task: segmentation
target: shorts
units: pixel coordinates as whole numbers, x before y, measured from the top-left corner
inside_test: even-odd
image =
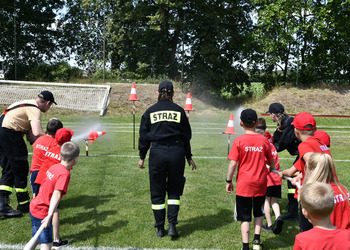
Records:
[[[272,197],[281,198],[281,185],[277,185],[275,186],[271,186],[267,187],[266,196],[267,197]]]
[[[240,221],[246,222],[250,222],[252,220],[252,216],[251,215],[253,209],[253,214],[255,218],[257,217],[261,217],[265,214],[263,212],[263,208],[265,201],[265,196],[253,197],[248,197],[238,196],[236,195],[235,216],[235,220]]]
[[[38,242],[41,244],[45,244],[50,243],[54,240],[52,240],[53,234],[53,230],[52,221],[51,221],[49,226],[43,230],[41,234],[39,235]],[[32,236],[34,236],[36,232],[37,232],[41,225],[41,222],[42,220],[35,217],[29,212],[30,213],[32,228]]]
[[[36,195],[34,196],[37,196],[39,192],[40,184],[35,183],[35,180],[39,172],[39,170],[31,172],[30,177],[30,181],[32,189],[32,193]]]

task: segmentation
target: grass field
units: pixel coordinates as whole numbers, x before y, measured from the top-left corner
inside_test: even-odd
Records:
[[[194,172],[187,166],[185,173],[187,181],[181,201],[178,230],[181,235],[179,239],[173,240],[167,236],[161,239],[157,238],[153,226],[154,222],[151,206],[149,190],[148,169],[138,169],[138,150],[133,150],[133,134],[132,117],[117,118],[97,117],[93,121],[79,116],[58,116],[63,122],[64,126],[73,129],[76,138],[89,131],[88,123],[101,125],[97,128],[108,133],[89,145],[89,157],[85,156],[85,142],[81,139],[77,140],[82,151],[78,164],[74,167],[67,195],[63,197],[60,207],[61,219],[61,237],[70,241],[70,245],[82,249],[89,247],[96,249],[104,247],[139,248],[196,249],[240,249],[241,245],[240,223],[233,220],[235,196],[225,192],[225,180],[229,161],[227,160],[228,136],[221,134],[226,128],[230,113],[198,117],[193,111],[190,120],[193,132],[192,147],[193,158],[199,168]],[[331,149],[340,181],[350,188],[349,154],[350,144],[350,134],[349,119],[333,118],[317,118],[318,127],[328,132],[331,137]],[[8,219],[0,218],[0,245],[2,249],[20,248],[20,244],[24,244],[31,238],[31,230],[29,214],[19,218]],[[298,222],[286,221],[281,234],[276,235],[262,231],[261,238],[266,249],[292,249],[295,236],[298,232]],[[281,169],[290,167],[294,159],[286,151],[280,154]],[[280,202],[282,213],[286,212],[286,183],[283,183],[283,193]],[[236,116],[235,121],[235,128],[238,135],[242,133]],[[273,131],[275,126],[267,116],[268,130]],[[138,137],[138,128],[140,117],[136,116],[136,140]],[[15,196],[11,195],[11,204],[15,206]],[[45,114],[43,121],[48,118],[50,114]],[[235,137],[231,136],[231,143]]]

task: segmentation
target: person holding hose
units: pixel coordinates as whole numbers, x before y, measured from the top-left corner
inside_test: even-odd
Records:
[[[176,227],[178,214],[180,206],[180,197],[183,192],[185,181],[184,173],[185,165],[185,158],[192,169],[196,169],[196,165],[192,159],[190,142],[192,134],[190,125],[184,109],[173,102],[174,91],[172,82],[164,81],[159,84],[158,93],[158,102],[146,110],[141,119],[139,134],[139,167],[144,169],[144,161],[150,148],[149,163],[149,173],[152,208],[155,220],[155,226],[157,229],[157,237],[165,237],[165,230],[164,226],[165,222],[166,210],[165,196],[168,195],[167,205],[168,210],[167,217],[169,224],[169,228],[168,235],[172,237],[179,237]]]
[[[26,135],[28,141],[32,144],[41,136],[45,135],[41,123],[41,112],[45,112],[49,110],[52,104],[56,104],[53,94],[49,91],[42,91],[35,99],[18,101],[9,106],[3,113],[0,118],[0,164],[2,168],[2,175],[0,181],[0,216],[11,217],[21,216],[20,215],[29,211],[29,204],[30,200],[27,188],[27,179],[29,170],[28,157],[28,152],[27,147],[22,136]],[[9,197],[13,190],[14,186],[16,193],[18,203],[17,210],[12,209],[9,205]]]
[[[293,117],[288,116],[285,112],[283,105],[279,103],[272,103],[269,107],[269,109],[266,113],[270,114],[270,117],[273,122],[277,122],[277,128],[273,135],[273,144],[277,151],[280,152],[284,150],[288,151],[290,155],[295,155],[297,156],[293,164],[299,159],[298,145],[302,142],[296,138],[294,131],[294,127],[291,123],[293,122]],[[294,195],[296,188],[290,181],[287,181],[288,187],[288,212],[278,217],[283,220],[298,220],[298,202]]]

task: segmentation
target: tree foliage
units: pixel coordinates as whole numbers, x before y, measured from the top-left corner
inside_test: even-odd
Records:
[[[7,76],[14,79],[16,72],[18,78],[24,78],[31,67],[36,66],[45,61],[53,61],[58,58],[57,51],[57,42],[60,36],[60,32],[56,29],[59,24],[56,21],[56,12],[64,7],[64,0],[2,0],[0,7],[0,56],[5,62],[10,69]],[[17,67],[17,72],[15,70],[15,64]]]
[[[266,90],[279,82],[296,81],[304,85],[318,81],[350,81],[350,17],[350,0],[207,0],[128,0],[1,0],[5,3],[0,6],[0,59],[4,60],[12,67],[8,77],[13,78],[15,60],[22,79],[28,74],[30,68],[43,69],[42,63],[52,64],[75,59],[80,67],[94,73],[107,65],[112,74],[122,78],[145,79],[149,77],[183,80],[194,84],[201,89],[224,92],[236,95],[249,85],[250,80],[264,81]],[[16,37],[16,51],[14,44]]]

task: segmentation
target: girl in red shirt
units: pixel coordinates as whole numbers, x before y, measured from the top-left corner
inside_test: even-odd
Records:
[[[349,200],[350,194],[346,187],[340,183],[334,175],[333,160],[329,154],[325,153],[312,153],[308,161],[306,169],[305,176],[304,184],[317,181],[330,184],[334,192],[334,202],[335,204],[333,212],[331,215],[331,221],[335,226],[349,230],[350,230],[350,204]]]

